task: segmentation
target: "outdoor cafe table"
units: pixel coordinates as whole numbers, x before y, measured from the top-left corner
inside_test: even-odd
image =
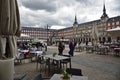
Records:
[[[116,56],[120,56],[120,48],[114,48],[114,51]]]
[[[68,57],[60,55],[55,55],[54,58],[52,54],[48,54],[50,55],[44,55],[44,57],[49,58],[49,59],[58,61],[60,68],[61,70],[61,61],[67,59],[71,58],[69,57]],[[70,65],[69,65],[71,69],[71,60],[70,62]]]
[[[34,55],[38,56],[43,54],[43,51],[30,51],[31,54],[36,54]]]
[[[54,58],[52,54],[47,54],[49,55],[43,55],[47,58],[48,58],[59,61],[62,60],[70,58],[65,56],[59,55],[55,55]]]
[[[93,52],[94,46],[88,46],[90,45],[86,46],[86,52],[90,52],[88,51]]]
[[[19,52],[26,54],[24,53],[29,52],[29,50],[19,50]]]
[[[28,54],[29,56],[29,50],[17,50],[21,53],[24,54],[24,57],[25,59]]]
[[[107,46],[101,46],[96,49],[98,49],[100,54],[108,54],[109,47]]]
[[[78,76],[72,75],[70,78],[70,80],[88,80],[88,77],[86,76]],[[54,74],[51,78],[50,80],[64,80],[61,78],[61,74]]]

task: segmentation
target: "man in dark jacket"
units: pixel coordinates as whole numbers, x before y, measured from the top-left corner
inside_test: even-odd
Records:
[[[69,50],[69,55],[74,56],[74,49],[76,44],[73,43],[75,42],[70,41],[69,46],[70,52]]]
[[[63,51],[65,48],[64,44],[61,42],[59,42],[58,48],[59,54],[57,55],[63,55]]]

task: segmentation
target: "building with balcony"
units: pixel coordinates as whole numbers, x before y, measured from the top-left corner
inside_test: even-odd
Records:
[[[92,21],[79,24],[77,21],[77,17],[75,14],[75,20],[71,26],[67,28],[57,30],[51,29],[38,28],[30,27],[22,27],[22,28],[21,32],[30,36],[31,37],[23,38],[21,36],[20,40],[31,40],[36,38],[44,40],[48,40],[51,43],[55,43],[62,40],[63,41],[69,42],[67,41],[72,40],[73,40],[77,42],[84,42],[89,41],[90,43],[93,39],[92,35],[93,37],[92,31],[93,33],[93,27],[96,27],[97,30],[96,30],[98,33],[97,38],[99,39],[96,39],[100,42],[104,42],[105,41],[111,42],[112,40],[111,36],[106,32],[106,30],[114,28],[119,26],[120,28],[120,16],[116,16],[116,17],[109,18],[106,12],[105,3],[103,6],[103,13],[101,17],[100,18],[100,19]],[[119,37],[118,39],[120,39]]]
[[[53,38],[54,40],[54,36],[56,32],[56,30],[52,29],[36,28],[34,27],[22,27],[21,29],[21,33],[28,35],[30,36],[28,37],[21,37],[17,40],[22,41],[31,41],[35,39],[37,39],[47,41],[48,40],[50,42],[54,41]]]

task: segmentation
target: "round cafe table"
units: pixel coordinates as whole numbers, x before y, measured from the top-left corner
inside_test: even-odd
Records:
[[[43,51],[30,51],[30,54],[36,54],[34,55],[38,56],[43,54]]]
[[[116,56],[120,56],[120,48],[114,48],[114,51]]]

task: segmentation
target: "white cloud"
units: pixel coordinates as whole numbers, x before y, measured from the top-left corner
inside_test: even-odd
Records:
[[[18,0],[20,13],[21,21],[21,26],[30,26],[43,27],[47,25],[47,24],[51,26],[54,25],[60,25],[68,27],[72,26],[74,19],[75,13],[77,14],[78,22],[78,23],[82,23],[91,21],[95,20],[100,19],[101,16],[103,12],[103,0],[71,0],[72,1],[68,0]],[[120,12],[120,4],[119,6],[120,0],[106,0],[105,5],[106,3],[106,11],[109,17],[111,17],[118,16]]]
[[[53,25],[49,28],[52,29],[60,29],[67,28],[65,26],[55,25]]]

